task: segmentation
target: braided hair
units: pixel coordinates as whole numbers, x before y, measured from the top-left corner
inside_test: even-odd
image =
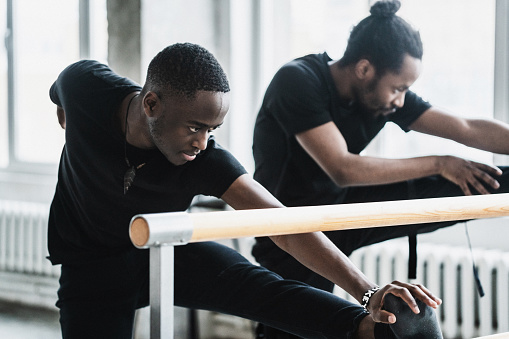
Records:
[[[375,68],[379,77],[389,71],[399,74],[405,55],[407,54],[422,61],[423,47],[419,32],[415,29],[407,22],[396,14],[401,5],[400,0],[382,0],[375,3],[370,10],[371,15],[361,21],[352,29],[344,55],[339,63],[339,67],[342,67],[357,63],[360,59],[367,59]]]

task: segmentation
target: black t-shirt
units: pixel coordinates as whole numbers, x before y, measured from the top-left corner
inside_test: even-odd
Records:
[[[411,91],[407,92],[404,106],[388,117],[382,116],[375,119],[356,106],[352,106],[340,99],[327,63],[331,60],[327,53],[310,55],[294,60],[285,65],[276,73],[267,90],[255,124],[253,146],[255,165],[254,177],[283,203],[288,206],[319,205],[341,203],[346,191],[335,184],[330,178],[296,141],[295,134],[305,131],[332,121],[336,124],[346,141],[349,152],[359,154],[379,132],[388,120],[394,122],[404,130],[431,106]]]
[[[158,149],[142,150],[127,144],[127,153],[131,164],[147,163],[137,171],[133,184],[124,196],[123,181],[127,167],[124,155],[124,136],[121,132],[115,113],[125,96],[132,92],[141,90],[140,86],[128,79],[119,76],[106,66],[95,61],[85,60],[71,65],[64,70],[50,89],[50,97],[53,102],[64,109],[66,116],[66,142],[61,157],[56,191],[51,205],[49,222],[48,245],[52,264],[74,264],[99,259],[133,246],[128,235],[129,223],[134,214],[183,211],[188,208],[194,196],[200,194],[220,197],[245,170],[229,152],[221,148],[211,136],[208,142],[208,147],[192,161],[180,166],[172,165]]]

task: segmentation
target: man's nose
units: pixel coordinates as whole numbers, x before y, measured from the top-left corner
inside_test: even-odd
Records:
[[[404,106],[405,96],[406,92],[402,92],[397,96],[393,102],[393,105],[399,108],[403,107]]]
[[[209,134],[207,130],[203,131],[199,131],[196,135],[196,137],[194,141],[193,142],[193,146],[201,151],[205,150],[207,146]]]

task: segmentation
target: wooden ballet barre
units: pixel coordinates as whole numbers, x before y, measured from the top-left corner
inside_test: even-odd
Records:
[[[497,194],[438,198],[332,205],[229,211],[220,211],[195,213],[179,212],[144,214],[133,217],[130,226],[130,236],[134,245],[139,248],[145,248],[167,244],[177,245],[192,242],[208,241],[255,236],[264,236],[375,227],[446,221],[500,217],[509,215],[509,193]]]
[[[474,338],[475,339],[509,339],[509,332],[505,332],[507,333],[503,333],[486,336]]]
[[[509,193],[499,194],[380,202],[302,207],[274,208],[266,209],[194,213],[180,212],[145,214],[136,215],[132,218],[129,229],[131,241],[138,248],[150,248],[150,335],[152,339],[173,339],[174,303],[173,289],[174,263],[174,246],[193,242],[208,241],[246,237],[277,235],[388,226],[457,220],[466,220],[509,216]],[[501,334],[477,339],[509,339],[509,334]]]

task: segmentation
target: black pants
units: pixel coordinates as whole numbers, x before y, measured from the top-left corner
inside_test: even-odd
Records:
[[[344,203],[356,203],[430,198],[460,196],[464,194],[458,186],[440,176],[432,176],[405,182],[376,186],[355,187],[349,188]],[[335,245],[347,255],[359,248],[392,239],[424,233],[431,232],[444,227],[455,225],[456,221],[445,222],[360,229],[325,232]],[[304,282],[312,286],[331,292],[334,287],[333,283],[306,268],[292,257],[277,247],[267,238],[257,238],[252,253],[256,260],[262,265],[288,279],[293,279]],[[500,189],[490,191],[496,193],[509,193],[509,167],[499,167],[503,172],[502,176],[496,178],[500,184]],[[290,336],[266,336],[270,338],[297,338]]]
[[[215,311],[242,317],[267,324],[305,338],[352,338],[360,322],[367,314],[359,305],[342,299],[330,293],[293,280],[284,280],[278,275],[262,267],[253,264],[231,248],[212,242],[204,242],[175,247],[175,265],[174,290],[175,304],[179,306]],[[149,259],[147,250],[133,249],[88,265],[62,266],[57,305],[60,309],[60,320],[63,338],[126,339],[132,338],[135,309],[148,305],[149,299]]]

